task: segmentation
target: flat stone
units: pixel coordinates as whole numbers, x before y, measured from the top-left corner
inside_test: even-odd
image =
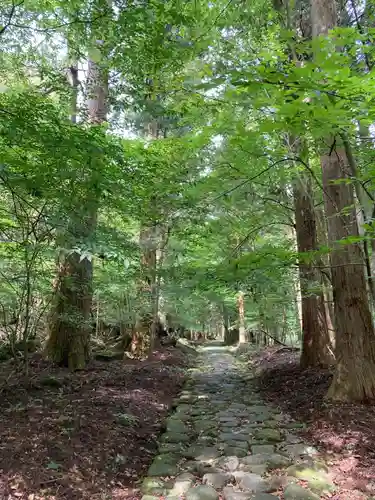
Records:
[[[168,498],[171,496],[175,496],[179,498],[181,495],[185,495],[186,493],[191,487],[195,480],[195,476],[193,474],[189,473],[184,473],[179,475],[175,478],[175,482],[173,488],[169,491],[167,496]]]
[[[269,407],[262,405],[255,405],[253,406],[248,406],[246,407],[249,413],[256,414],[270,414],[270,410]]]
[[[227,411],[222,411],[217,414],[219,415],[217,415],[220,422],[236,422],[239,420],[234,415],[226,410]]]
[[[275,475],[277,476],[272,476],[268,478],[268,482],[270,486],[270,491],[276,491],[280,489],[285,488],[288,484],[297,482],[295,478],[284,475]]]
[[[224,432],[219,434],[219,439],[222,441],[238,441],[247,442],[248,440],[248,436],[246,435],[234,432],[226,433],[225,434]]]
[[[186,458],[193,458],[202,462],[209,462],[219,457],[220,454],[217,448],[213,447],[191,446],[185,453]]]
[[[211,421],[207,419],[203,419],[205,420],[199,420],[194,422],[194,428],[197,432],[210,430],[215,429],[216,431],[216,424]]]
[[[265,465],[269,459],[272,454],[261,453],[259,454],[255,454],[247,456],[241,459],[241,467],[244,465]]]
[[[238,469],[240,465],[240,462],[237,456],[226,456],[228,457],[223,457],[217,462],[217,466],[227,471],[232,472]]]
[[[237,417],[242,418],[247,418],[249,414],[250,413],[246,410],[237,410],[235,411],[234,412],[234,413]]]
[[[307,456],[315,456],[319,454],[318,450],[314,447],[302,444],[289,444],[291,445],[286,445],[282,447],[283,451],[285,451],[287,454],[293,458],[297,458]]]
[[[268,420],[263,423],[264,427],[269,428],[278,428],[280,425],[278,421],[274,420]]]
[[[148,474],[150,476],[157,476],[161,477],[166,476],[173,476],[177,475],[178,471],[177,467],[175,463],[173,464],[168,461],[165,462],[161,460],[154,460],[154,461],[149,469]],[[157,456],[156,459],[158,458]]]
[[[161,440],[162,442],[175,443],[186,443],[190,441],[190,436],[186,434],[171,432],[173,431],[169,431],[162,436]]]
[[[185,423],[175,418],[172,418],[167,421],[167,432],[169,432],[175,434],[189,434],[190,430],[189,429]]]
[[[314,493],[310,490],[303,487],[297,484],[291,483],[285,488],[284,493],[284,500],[320,500],[320,497]]]
[[[265,492],[269,490],[269,485],[260,475],[249,472],[242,471],[238,471],[234,473],[237,482],[242,489],[251,492]]]
[[[221,472],[217,473],[208,473],[203,476],[203,483],[211,486],[216,489],[222,489],[222,488],[233,480],[233,475],[229,473],[226,473]]]
[[[241,470],[246,472],[250,472],[259,475],[264,475],[267,471],[267,466],[264,464],[255,464],[253,465],[246,465],[242,466]]]
[[[216,444],[216,441],[215,436],[210,435],[201,435],[203,436],[199,436],[196,441],[196,444],[201,447],[208,447],[212,446]]]
[[[231,409],[240,410],[247,409],[247,406],[243,403],[232,403],[230,406]]]
[[[271,415],[269,414],[271,413],[263,413],[259,414],[250,414],[247,416],[247,420],[250,422],[264,422],[269,420]]]
[[[312,464],[308,462],[308,463],[295,464],[289,467],[286,471],[288,475],[307,482],[309,487],[315,491],[321,492],[330,491],[334,490],[334,485],[331,479],[327,473],[325,465],[321,464],[317,462]]]
[[[299,444],[303,442],[302,438],[294,434],[290,433],[286,433],[284,436],[284,441],[289,444]]]
[[[247,454],[247,450],[244,449],[244,448],[229,446],[225,446],[223,451],[225,456],[235,456],[241,458],[241,457],[245,457]]]
[[[217,500],[219,499],[219,495],[215,490],[215,489],[208,485],[201,485],[190,488],[186,493],[185,498],[187,500]]]
[[[145,494],[158,495],[164,496],[167,492],[167,489],[164,481],[161,479],[157,477],[145,477],[142,483],[141,488],[141,492]]]
[[[280,497],[274,497],[276,496],[266,493],[255,493],[251,498],[251,500],[276,500]]]
[[[191,418],[190,414],[178,411],[173,415],[174,417],[174,418],[184,422],[190,420]]]
[[[228,424],[226,421],[225,425],[221,425],[220,428],[222,433],[232,433],[234,429],[238,429],[238,422],[236,423],[232,423],[232,424],[228,426]]]
[[[263,428],[259,429],[255,429],[254,434],[255,438],[261,440],[269,442],[277,442],[281,441],[281,435],[279,430],[278,429],[268,428]]]
[[[249,447],[248,443],[244,441],[227,440],[224,444],[224,445],[233,447],[237,448],[241,448],[247,451],[248,451]]]
[[[274,453],[269,456],[266,461],[268,470],[277,469],[289,466],[291,462],[291,459],[285,456],[278,454]]]
[[[180,454],[183,452],[184,448],[182,444],[178,443],[161,443],[159,447],[159,452],[162,454],[170,454],[168,453]]]
[[[237,491],[235,491],[233,487],[228,486],[223,489],[223,496],[224,500],[251,500],[253,499],[253,495],[248,493]]]
[[[263,444],[261,445],[252,445],[251,448],[252,452],[254,455],[261,454],[273,454],[274,452],[274,446],[272,445]]]
[[[179,399],[179,402],[183,403],[187,403],[194,404],[197,399],[197,398],[195,395],[191,394],[182,394]]]

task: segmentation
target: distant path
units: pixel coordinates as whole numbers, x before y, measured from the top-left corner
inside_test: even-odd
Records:
[[[167,430],[160,440],[159,453],[151,466],[142,486],[143,500],[159,500],[161,496],[171,500],[185,499],[190,500],[251,500],[274,500],[279,498],[299,500],[319,500],[335,488],[324,464],[320,461],[316,450],[303,444],[297,434],[301,426],[262,401],[252,384],[253,373],[223,346],[213,343],[201,348],[195,369],[191,370],[190,376],[178,400],[176,409],[167,422]],[[298,484],[302,479],[304,487]]]

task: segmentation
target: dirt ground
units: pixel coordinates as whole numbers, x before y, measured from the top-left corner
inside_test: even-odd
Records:
[[[179,349],[170,348],[155,352],[153,359],[142,362],[130,361],[92,362],[84,371],[74,374],[62,369],[53,367],[38,355],[32,357],[28,379],[21,375],[13,362],[0,363],[0,499],[55,500],[69,499],[114,500],[140,498],[137,481],[145,474],[157,449],[156,438],[162,431],[163,424],[173,400],[181,388],[186,358]]]
[[[361,500],[375,494],[375,405],[329,403],[324,398],[332,377],[330,370],[301,370],[298,363],[299,353],[274,347],[265,349],[253,357],[250,362],[259,373],[258,386],[264,398],[284,411],[290,414],[298,421],[306,423],[306,429],[303,433],[306,441],[315,446],[325,456],[337,487],[335,493],[325,497],[334,500]]]

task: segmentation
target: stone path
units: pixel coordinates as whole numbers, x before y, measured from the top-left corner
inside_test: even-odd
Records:
[[[169,500],[187,499],[191,500],[276,500],[282,490],[285,500],[315,500],[335,489],[326,467],[318,458],[317,450],[302,443],[296,432],[300,425],[292,421],[262,401],[252,385],[252,374],[226,348],[213,344],[201,349],[195,370],[191,370],[191,374],[176,404],[175,412],[168,418],[166,432],[161,436],[158,455],[154,460],[142,485],[143,500],[158,500],[161,496]],[[306,487],[299,486],[299,480],[303,480]]]

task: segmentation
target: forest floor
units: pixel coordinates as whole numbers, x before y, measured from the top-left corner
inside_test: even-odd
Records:
[[[23,376],[12,361],[0,363],[0,499],[55,500],[67,499],[72,500],[89,498],[95,500],[139,498],[137,481],[144,475],[157,450],[156,440],[162,429],[173,400],[180,391],[187,365],[187,358],[178,347],[155,351],[153,358],[144,362],[130,361],[93,362],[82,372],[73,374],[64,369],[54,367],[37,354],[31,358],[28,377]]]
[[[302,434],[309,443],[317,447],[325,457],[337,488],[331,498],[335,500],[358,500],[375,494],[375,406],[360,404],[343,404],[327,402],[324,398],[332,378],[332,373],[328,370],[315,369],[303,370],[299,367],[299,353],[277,347],[271,347],[263,350],[251,356],[249,363],[251,367],[257,374],[257,382],[260,393],[265,400],[289,414],[298,421],[306,424]]]

